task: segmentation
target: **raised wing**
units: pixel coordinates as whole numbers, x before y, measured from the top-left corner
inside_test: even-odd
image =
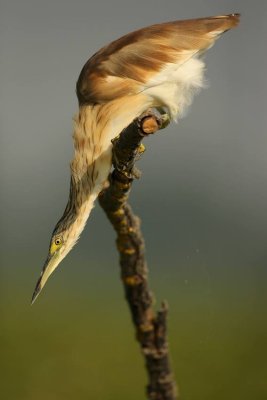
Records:
[[[87,104],[98,104],[107,102],[122,96],[135,94],[142,90],[155,74],[162,70],[169,63],[179,65],[184,63],[194,55],[203,52],[212,46],[217,37],[224,32],[237,25],[239,21],[239,14],[226,15],[197,19],[177,21],[153,25],[128,34],[113,42],[100,50],[87,61],[80,74],[77,84],[77,95],[80,105]]]

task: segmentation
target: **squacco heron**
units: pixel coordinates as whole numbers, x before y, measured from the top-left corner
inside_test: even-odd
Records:
[[[32,303],[36,299],[49,277],[76,243],[84,227],[98,195],[107,179],[112,163],[112,147],[111,140],[117,136],[138,116],[151,107],[164,107],[174,121],[181,116],[192,101],[193,96],[204,84],[204,62],[202,56],[224,32],[236,26],[239,21],[239,14],[230,14],[204,18],[171,22],[153,25],[128,34],[102,48],[84,65],[77,82],[77,95],[79,103],[79,110],[74,122],[74,157],[70,165],[71,175],[69,198],[63,215],[54,228],[51,239],[47,258],[33,294]]]

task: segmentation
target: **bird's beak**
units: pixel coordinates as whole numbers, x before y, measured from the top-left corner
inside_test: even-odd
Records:
[[[56,253],[52,255],[50,254],[49,254],[46,260],[44,265],[40,276],[38,280],[32,297],[31,304],[33,304],[43,288],[47,280],[51,274],[55,269],[59,263],[58,257]]]

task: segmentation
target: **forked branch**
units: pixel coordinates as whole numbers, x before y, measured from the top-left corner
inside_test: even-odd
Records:
[[[113,163],[114,169],[109,178],[109,186],[98,195],[100,204],[117,233],[117,247],[120,257],[121,276],[125,291],[126,299],[128,303],[136,332],[136,338],[140,345],[145,361],[149,382],[147,386],[147,395],[149,400],[174,400],[178,397],[175,381],[171,370],[167,337],[167,303],[162,303],[161,309],[155,314],[153,307],[153,295],[148,286],[147,267],[144,254],[145,250],[144,239],[140,229],[140,219],[134,215],[127,201],[133,180],[140,176],[135,167],[135,161],[145,149],[142,143],[144,137],[165,127],[168,122],[167,114],[161,114],[155,110],[150,110],[133,122],[130,126],[126,128],[120,136],[113,141]]]

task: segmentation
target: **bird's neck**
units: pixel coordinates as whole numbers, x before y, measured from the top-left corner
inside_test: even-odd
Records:
[[[74,157],[71,163],[71,179],[69,199],[66,209],[62,218],[72,222],[74,234],[78,238],[84,227],[97,197],[108,177],[112,163],[112,145],[111,140],[120,134],[122,130],[126,127],[138,116],[149,107],[147,100],[141,95],[116,100],[103,105],[87,106],[81,107],[78,114],[74,120]]]
[[[74,139],[74,157],[71,163],[71,171],[73,180],[78,188],[80,193],[86,198],[97,195],[101,189],[108,176],[111,167],[112,153],[112,145],[111,140],[120,134],[124,128],[128,126],[133,120],[149,107],[149,102],[143,94],[132,96],[125,98],[121,98],[108,103],[91,106],[84,106],[80,107],[79,112],[75,119],[73,139]]]
[[[105,136],[101,134],[100,126],[97,125],[97,114],[93,107],[82,107],[74,120],[74,131],[73,135],[74,143],[74,157],[70,165],[71,171],[71,176],[69,196],[68,202],[65,210],[62,219],[68,221],[68,229],[72,238],[70,242],[75,243],[78,239],[84,227],[92,209],[95,201],[107,178],[111,167],[112,150],[110,141],[105,140]]]

